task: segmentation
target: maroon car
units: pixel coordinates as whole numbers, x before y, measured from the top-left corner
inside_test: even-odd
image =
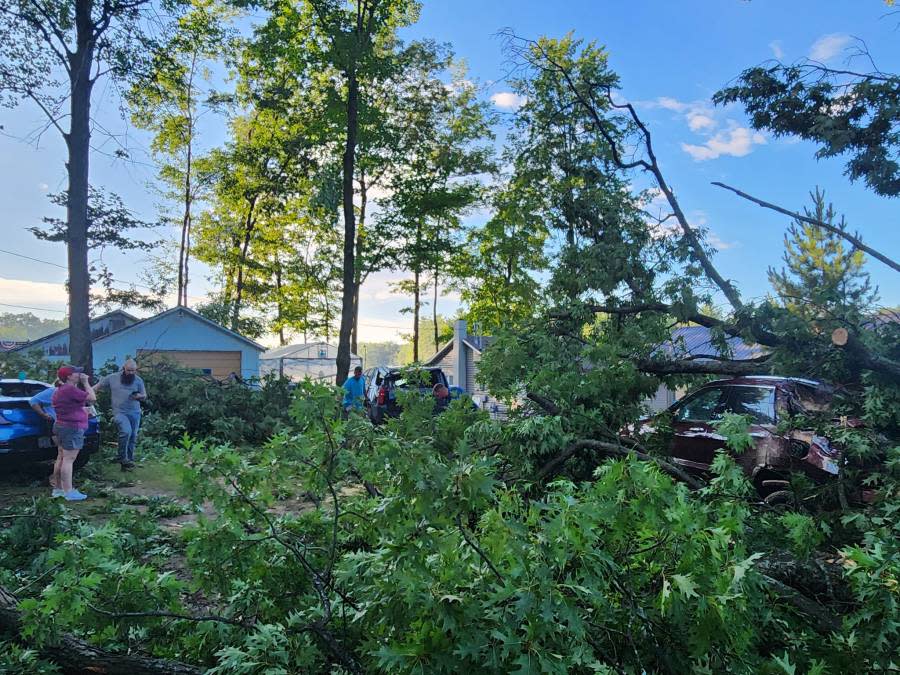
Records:
[[[839,473],[842,460],[840,451],[827,438],[810,431],[792,430],[782,434],[777,431],[778,423],[795,415],[828,412],[832,397],[832,390],[828,385],[812,380],[770,376],[752,376],[710,382],[672,405],[666,413],[672,417],[673,437],[670,448],[672,461],[692,472],[703,473],[708,471],[717,451],[724,448],[726,439],[716,431],[715,422],[727,412],[750,416],[751,422],[749,432],[754,440],[753,447],[735,456],[737,461],[764,496],[789,487],[788,475],[790,471],[802,471],[818,483]],[[641,425],[641,432],[652,432],[652,418]]]

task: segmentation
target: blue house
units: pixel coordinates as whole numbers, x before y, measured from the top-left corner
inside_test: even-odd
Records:
[[[168,359],[186,368],[197,369],[218,379],[228,378],[232,373],[246,379],[259,377],[259,359],[263,346],[206,318],[186,307],[177,307],[142,320],[120,310],[97,317],[91,321],[93,360],[97,368],[109,362],[121,365],[126,358],[132,357],[145,366],[155,360]],[[19,347],[15,351],[29,351],[40,349],[50,361],[67,362],[69,358],[69,330],[62,330]]]

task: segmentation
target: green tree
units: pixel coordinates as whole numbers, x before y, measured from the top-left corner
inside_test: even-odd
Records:
[[[28,341],[36,339],[65,328],[67,324],[66,319],[48,319],[40,318],[30,313],[6,313],[0,314],[0,339],[15,341]]]
[[[830,68],[814,61],[793,65],[779,64],[753,67],[742,72],[736,83],[717,92],[712,99],[718,104],[740,103],[745,106],[754,129],[770,131],[778,136],[794,136],[808,140],[818,145],[817,158],[847,156],[846,175],[852,180],[862,179],[875,193],[885,196],[900,196],[900,137],[896,111],[900,103],[900,76],[879,71],[857,72]]]
[[[116,306],[125,308],[136,307],[151,311],[159,311],[164,306],[163,299],[169,290],[165,279],[157,279],[146,287],[149,293],[137,290],[134,283],[127,290],[117,286],[113,275],[102,258],[107,248],[125,252],[150,252],[158,246],[158,242],[141,238],[145,231],[157,227],[160,223],[152,223],[138,219],[126,206],[117,194],[98,189],[91,188],[89,192],[87,223],[87,251],[95,257],[89,259],[90,285],[102,287],[102,292],[91,294],[92,306],[107,311]],[[44,217],[45,227],[28,228],[37,238],[45,241],[69,243],[69,230],[66,221],[53,217]],[[67,204],[67,193],[49,194],[50,201],[57,206],[65,208]]]
[[[339,332],[336,381],[343,382],[349,373],[351,337],[356,314],[355,260],[356,256],[356,211],[354,203],[357,153],[360,131],[361,84],[380,76],[389,65],[391,50],[396,40],[396,29],[413,22],[417,17],[419,6],[412,0],[308,0],[302,6],[302,25],[313,27],[305,37],[305,47],[317,52],[321,62],[340,78],[334,82],[330,98],[340,105],[339,119],[343,137],[343,155],[341,165],[341,196],[343,223],[342,284],[341,318]]]
[[[461,217],[478,203],[484,190],[480,177],[492,169],[491,150],[485,143],[491,138],[490,119],[483,102],[478,101],[474,85],[468,82],[462,70],[458,70],[449,86],[437,79],[433,72],[421,72],[422,80],[414,79],[413,84],[422,94],[401,121],[409,131],[404,148],[407,161],[389,183],[391,197],[384,202],[383,220],[396,235],[395,255],[398,267],[412,274],[412,278],[398,283],[396,287],[399,292],[412,295],[413,335],[413,361],[419,361],[419,322],[426,283],[434,289],[432,325],[435,346],[439,343],[438,311],[437,304],[442,275],[449,278],[450,257],[459,237]]]
[[[549,233],[542,218],[534,212],[536,196],[525,186],[509,185],[494,198],[495,213],[485,225],[470,232],[464,245],[460,246],[452,262],[453,285],[460,290],[469,321],[478,323],[487,334],[494,334],[502,329],[514,329],[533,316],[540,303],[541,285],[536,275],[545,270],[548,264],[545,248]]]
[[[838,311],[851,306],[864,313],[871,308],[876,299],[876,293],[864,268],[866,260],[863,252],[853,249],[848,250],[845,240],[827,231],[805,222],[795,222],[790,225],[784,239],[785,249],[783,256],[785,267],[780,270],[769,268],[768,276],[777,296],[789,310],[809,320],[821,319],[825,313]],[[811,194],[812,208],[805,208],[806,216],[846,229],[843,217],[838,221],[832,204],[826,203],[824,191],[817,189]]]
[[[210,61],[226,58],[231,50],[232,35],[225,25],[231,14],[218,0],[193,0],[188,11],[176,21],[153,55],[149,71],[134,83],[127,96],[135,125],[154,134],[151,149],[160,167],[159,177],[167,189],[166,198],[180,205],[181,214],[166,217],[168,221],[178,224],[180,231],[177,272],[177,304],[186,306],[188,302],[189,266],[192,222],[196,203],[203,199],[214,176],[211,165],[198,152],[201,117],[216,109],[218,98],[210,86]]]
[[[94,0],[11,0],[0,5],[0,40],[4,45],[0,63],[0,92],[6,93],[5,103],[14,105],[23,100],[30,100],[45,114],[48,127],[53,126],[61,135],[67,147],[67,230],[70,343],[71,358],[89,369],[92,365],[90,325],[90,278],[88,263],[89,166],[92,134],[91,111],[94,86],[103,77],[122,81],[141,67],[148,49],[149,33],[144,30],[150,17],[161,17],[151,0],[109,0],[99,3]],[[167,9],[177,6],[177,0],[164,3]]]

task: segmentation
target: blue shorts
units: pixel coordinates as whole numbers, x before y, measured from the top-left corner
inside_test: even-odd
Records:
[[[85,430],[71,427],[63,426],[55,423],[53,431],[56,436],[60,447],[64,450],[69,451],[77,451],[83,448],[84,442]]]

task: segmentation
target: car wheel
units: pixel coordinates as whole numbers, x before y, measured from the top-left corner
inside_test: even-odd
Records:
[[[763,500],[766,505],[776,507],[790,507],[795,505],[795,496],[792,490],[778,490],[767,495]]]

